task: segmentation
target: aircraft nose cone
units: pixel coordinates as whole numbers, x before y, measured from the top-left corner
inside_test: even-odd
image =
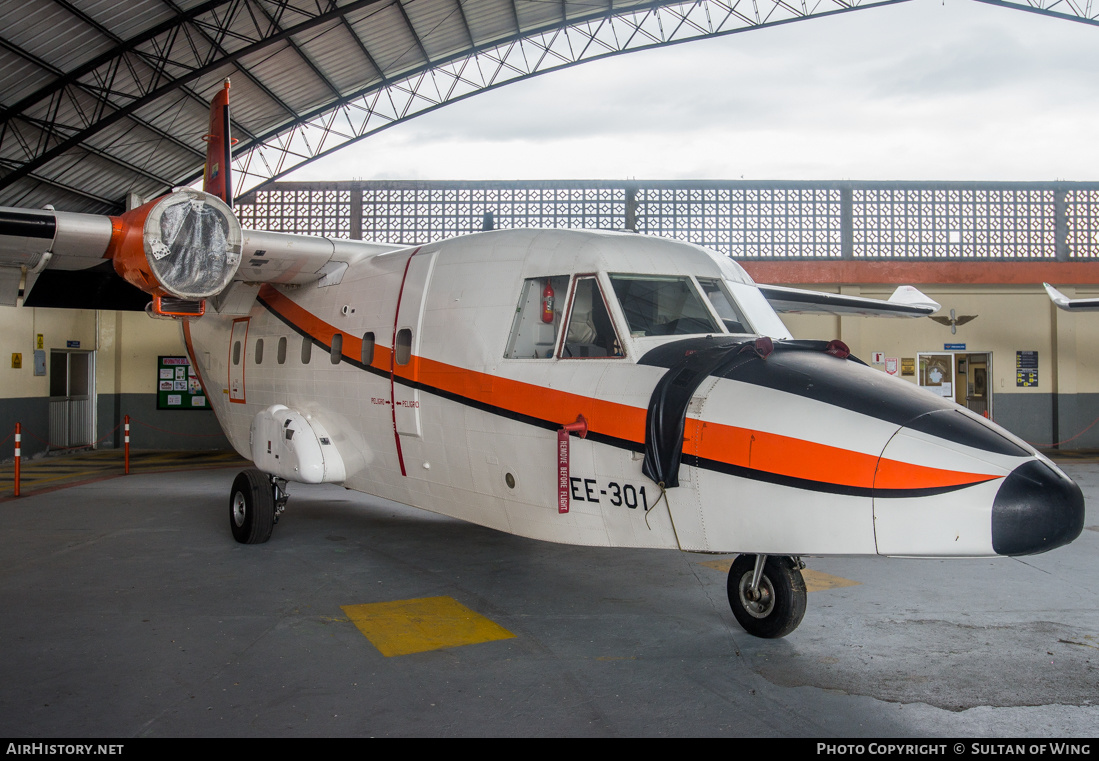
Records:
[[[1040,460],[1032,460],[1016,468],[1002,483],[995,498],[992,510],[992,542],[994,551],[1001,555],[1023,555],[1043,552],[1073,541],[1082,531],[1084,520],[1084,501],[1080,486]]]

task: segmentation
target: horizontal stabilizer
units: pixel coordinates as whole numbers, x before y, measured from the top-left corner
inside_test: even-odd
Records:
[[[1044,287],[1054,304],[1062,310],[1071,311],[1099,311],[1099,298],[1070,299],[1048,283],[1043,283]]]
[[[770,285],[760,285],[759,289],[775,311],[782,313],[805,314],[832,314],[844,316],[901,317],[920,317],[932,314],[940,309],[940,305],[912,286],[899,286],[887,301],[840,294],[834,294]]]

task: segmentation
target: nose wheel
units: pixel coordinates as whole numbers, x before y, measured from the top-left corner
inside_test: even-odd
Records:
[[[728,576],[727,589],[731,609],[738,622],[749,634],[764,638],[779,638],[791,633],[800,623],[806,610],[807,594],[801,571],[803,564],[794,557],[755,555],[740,555],[734,560]]]

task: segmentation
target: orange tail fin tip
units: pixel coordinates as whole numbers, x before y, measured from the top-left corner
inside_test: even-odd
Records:
[[[229,111],[229,93],[230,83],[228,77],[224,82],[224,87],[214,97],[211,103],[209,131],[203,138],[207,145],[207,154],[204,172],[203,190],[220,198],[232,207],[231,155],[231,146],[237,141],[231,138],[231,129]]]

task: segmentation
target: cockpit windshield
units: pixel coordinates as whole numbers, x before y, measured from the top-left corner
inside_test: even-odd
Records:
[[[686,277],[627,274],[610,274],[609,277],[633,337],[678,335],[723,332],[705,305],[703,298],[690,278]],[[724,302],[721,306],[715,305],[716,310],[723,320],[728,320],[722,310],[727,306],[734,318],[736,313],[723,290],[714,280],[712,287]],[[710,290],[704,286],[711,301]]]
[[[726,287],[721,280],[709,278],[696,278],[707,299],[718,315],[728,332],[733,333],[753,333],[752,329],[736,307]]]

